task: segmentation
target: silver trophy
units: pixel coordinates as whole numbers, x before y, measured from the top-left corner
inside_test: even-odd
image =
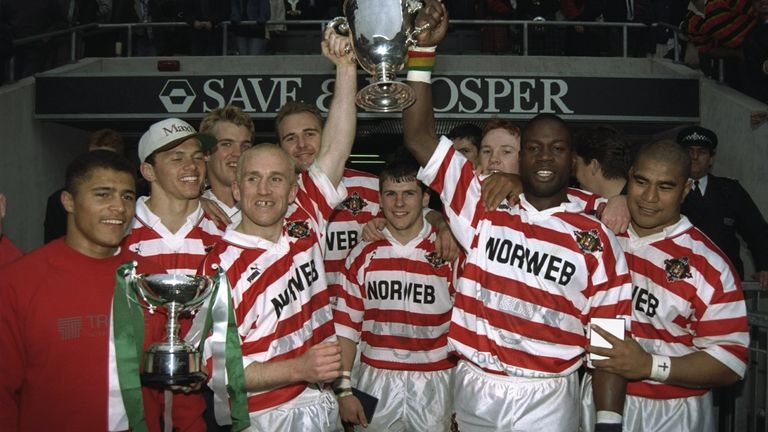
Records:
[[[333,19],[329,24],[337,33],[350,37],[354,54],[362,68],[373,76],[373,82],[359,91],[356,96],[356,104],[367,111],[378,112],[402,111],[415,101],[415,93],[407,84],[396,80],[396,75],[406,64],[408,48],[416,44],[414,36],[427,28],[414,28],[414,18],[416,13],[422,6],[421,2],[414,0],[345,0],[343,8],[345,16]]]
[[[167,313],[166,340],[151,345],[144,354],[144,370],[140,378],[143,384],[167,388],[171,386],[187,386],[206,380],[206,374],[200,371],[200,354],[196,348],[179,337],[179,315],[185,311],[193,311],[199,307],[212,292],[213,280],[206,276],[177,275],[173,274],[134,274],[128,276],[129,285],[140,300],[138,304],[155,314],[157,307],[164,307]]]

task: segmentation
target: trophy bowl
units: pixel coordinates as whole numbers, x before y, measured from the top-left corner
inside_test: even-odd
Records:
[[[345,16],[333,19],[328,26],[340,34],[349,36],[354,54],[361,67],[374,77],[372,83],[360,90],[356,96],[356,104],[367,111],[376,112],[385,112],[400,111],[411,105],[415,100],[415,92],[406,84],[396,80],[396,75],[405,66],[409,47],[416,44],[413,36],[424,29],[414,27],[413,23],[415,14],[422,6],[420,2],[413,0],[345,0],[343,8]]]
[[[153,314],[158,307],[164,307],[167,313],[166,332],[165,340],[151,345],[144,354],[144,370],[141,376],[142,384],[165,388],[172,386],[189,386],[206,379],[206,374],[200,371],[200,354],[196,348],[179,337],[179,315],[185,311],[192,311],[202,304],[212,291],[213,285],[212,279],[206,276],[200,276],[169,274],[138,274],[133,277],[130,284],[139,299],[144,301],[139,303]]]

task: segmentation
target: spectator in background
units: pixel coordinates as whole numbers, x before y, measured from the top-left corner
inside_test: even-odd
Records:
[[[528,52],[532,55],[563,55],[564,31],[561,27],[555,27],[535,26],[528,27]],[[517,0],[517,19],[525,20],[544,21],[555,21],[560,11],[560,0]]]
[[[286,19],[304,20],[321,19],[328,18],[328,9],[330,5],[328,0],[285,0]]]
[[[286,9],[285,0],[269,0],[270,4],[270,16],[272,21],[285,21],[286,17]],[[271,32],[281,32],[286,30],[285,25],[273,25],[275,26],[270,26],[268,30]]]
[[[768,103],[768,0],[752,0],[753,9],[758,18],[758,22],[747,35],[743,44],[745,74],[744,91],[747,95],[759,100],[764,103]]]
[[[508,120],[497,118],[492,118],[484,125],[477,168],[483,174],[491,174],[497,172],[519,174],[520,130],[515,124]]]
[[[511,50],[510,29],[509,25],[494,25],[481,28],[481,53],[505,54]],[[483,19],[494,20],[510,20],[515,19],[515,14],[516,2],[508,0],[484,0],[481,4],[481,15]]]
[[[452,20],[459,19],[468,19],[466,20],[476,19],[477,15],[477,9],[479,1],[475,0],[444,0],[443,3],[445,4],[450,16]]]
[[[752,0],[711,0],[702,5],[700,0],[695,5],[695,11],[690,11],[683,25],[689,39],[698,49],[700,67],[706,75],[723,79],[731,86],[740,91],[743,86],[743,71],[741,63],[742,45],[748,33],[757,23],[757,18],[751,13]],[[719,77],[718,62],[722,59],[724,63],[724,77]]]
[[[4,194],[0,194],[0,267],[12,262],[19,258],[24,254],[17,248],[5,234],[3,227],[3,223],[6,213],[6,198]]]
[[[58,0],[3,0],[0,4],[2,8],[2,14],[10,28],[13,40],[37,35],[66,27],[67,23],[65,10],[61,7]],[[53,67],[58,40],[52,38],[51,40],[36,42],[15,48],[14,52],[15,60],[15,69],[14,73],[16,79],[32,75]]]
[[[53,193],[48,197],[44,222],[44,243],[48,243],[66,234],[67,218],[67,213],[62,204],[61,199],[61,193],[65,190],[62,188]],[[123,139],[119,132],[111,129],[101,129],[92,133],[89,138],[88,145],[88,151],[103,150],[108,150],[113,151],[122,156],[124,155],[124,144]]]
[[[630,144],[618,130],[607,126],[598,126],[582,130],[574,136],[574,145],[576,154],[575,163],[575,175],[580,187],[607,199],[621,194],[626,186],[630,163]]]
[[[601,28],[578,25],[566,28],[565,50],[565,54],[571,56],[599,56],[601,49],[601,43],[605,38],[605,29]],[[568,21],[603,21],[603,0],[561,0],[561,13]]]
[[[240,208],[233,195],[233,184],[236,180],[236,173],[237,163],[242,151],[253,146],[252,140],[255,133],[253,121],[241,108],[234,105],[228,105],[209,112],[203,119],[199,127],[200,132],[212,135],[216,138],[216,145],[206,153],[206,167],[207,183],[210,188],[204,191],[202,197],[212,200],[225,212],[231,223],[237,225],[241,220]]]
[[[231,0],[231,10],[230,19],[232,23],[232,31],[235,36],[238,55],[261,55],[265,53],[267,45],[266,36],[266,22],[270,20],[270,4],[269,0]],[[243,21],[257,21],[259,25],[245,25],[239,24]]]
[[[2,84],[9,80],[8,70],[11,57],[13,57],[13,35],[10,26],[7,21],[5,9],[2,2],[0,2],[0,84]]]
[[[635,22],[635,4],[638,0],[616,0],[612,1],[605,1],[603,9],[603,17],[606,22],[615,22],[630,23]],[[603,42],[607,44],[606,49],[609,56],[623,56],[622,28],[616,27],[610,27],[606,29],[607,37]],[[631,56],[636,55],[637,51],[639,33],[638,29],[628,29],[627,54]]]
[[[67,0],[74,5],[73,12],[69,17],[70,26],[74,26],[95,23],[107,23],[111,22],[113,9],[113,0]],[[86,31],[87,35],[82,33],[82,43],[78,43],[78,58],[83,57],[101,57],[114,55],[115,50],[114,43],[116,35],[113,29],[106,29],[92,30]]]
[[[759,281],[763,288],[768,288],[768,224],[747,192],[736,180],[715,176],[709,173],[714,161],[715,152],[718,142],[717,135],[711,130],[698,126],[691,126],[680,131],[677,137],[677,142],[687,149],[691,157],[691,175],[693,185],[682,206],[682,213],[688,217],[694,225],[706,234],[728,257],[733,264],[740,278],[744,280],[744,267],[740,255],[740,244],[737,234],[745,241],[752,255],[756,272],[752,277]]]
[[[477,165],[482,137],[482,129],[477,125],[470,123],[463,123],[451,129],[447,136],[453,143],[454,148],[462,154],[475,165]]]
[[[222,0],[181,0],[181,11],[183,20],[191,26],[189,39],[190,47],[190,54],[198,56],[210,56],[223,54],[223,36],[219,24],[223,21],[229,20],[230,14],[230,2]]]

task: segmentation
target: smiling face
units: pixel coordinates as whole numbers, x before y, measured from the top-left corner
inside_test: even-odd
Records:
[[[237,162],[241,152],[252,146],[250,130],[244,126],[239,126],[227,121],[219,121],[213,128],[211,132],[216,138],[217,142],[216,146],[211,154],[207,156],[206,161],[208,179],[210,184],[230,188],[236,177],[236,172]]]
[[[289,205],[295,200],[298,188],[296,181],[296,174],[287,154],[279,148],[271,145],[260,145],[244,152],[240,159],[240,165],[238,179],[233,188],[235,199],[239,201],[244,217],[238,229],[247,234],[255,235],[274,242],[278,239],[282,231],[283,221]]]
[[[567,200],[567,190],[574,161],[574,155],[571,149],[570,134],[566,126],[560,122],[547,118],[534,119],[525,130],[520,155],[520,171],[525,197],[535,207],[540,210],[556,206]]]
[[[198,140],[193,138],[185,141],[175,147],[168,150],[156,153],[154,157],[154,164],[142,163],[141,168],[142,175],[152,184],[152,197],[162,194],[169,199],[182,200],[198,199],[205,178],[206,170],[203,151]]]
[[[482,138],[478,160],[482,174],[490,174],[494,172],[498,172],[515,174],[519,173],[520,137],[512,134],[507,130],[502,128],[497,128],[486,133]]]
[[[306,112],[299,112],[287,116],[281,121],[277,129],[280,145],[296,162],[301,171],[306,171],[315,159],[320,148],[321,142],[322,126],[319,120],[313,114]]]
[[[68,245],[86,255],[97,258],[105,258],[113,255],[120,244],[134,216],[136,195],[134,178],[130,173],[104,168],[93,168],[82,180],[77,182],[72,192],[62,192],[62,203],[68,214],[66,241]]]
[[[690,184],[683,168],[675,161],[663,161],[647,156],[639,156],[630,171],[628,186],[627,199],[632,226],[640,237],[660,232],[665,228],[677,222],[680,218],[680,211],[682,203],[690,189]]]
[[[380,197],[381,207],[389,229],[397,239],[406,242],[416,237],[423,227],[423,209],[429,204],[429,195],[424,192],[418,181],[414,178],[410,180],[401,179],[397,181],[390,177],[382,181],[380,188]]]

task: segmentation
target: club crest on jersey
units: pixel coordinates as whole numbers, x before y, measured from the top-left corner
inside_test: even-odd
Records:
[[[670,282],[684,279],[692,277],[690,270],[689,259],[688,257],[682,257],[680,258],[668,259],[664,261],[666,274],[667,274],[667,280]]]
[[[595,229],[587,231],[574,231],[576,239],[578,245],[584,253],[592,253],[597,252],[603,250],[601,242],[598,231]]]
[[[436,251],[428,252],[425,256],[428,262],[435,268],[437,268],[445,264],[445,261],[439,258]]]
[[[353,192],[351,196],[347,197],[341,204],[341,207],[349,211],[354,215],[356,215],[364,209],[368,204],[365,200],[361,198],[357,192]]]
[[[309,225],[307,221],[293,221],[286,224],[286,231],[289,236],[299,239],[305,238],[309,237],[310,230],[309,229]]]

